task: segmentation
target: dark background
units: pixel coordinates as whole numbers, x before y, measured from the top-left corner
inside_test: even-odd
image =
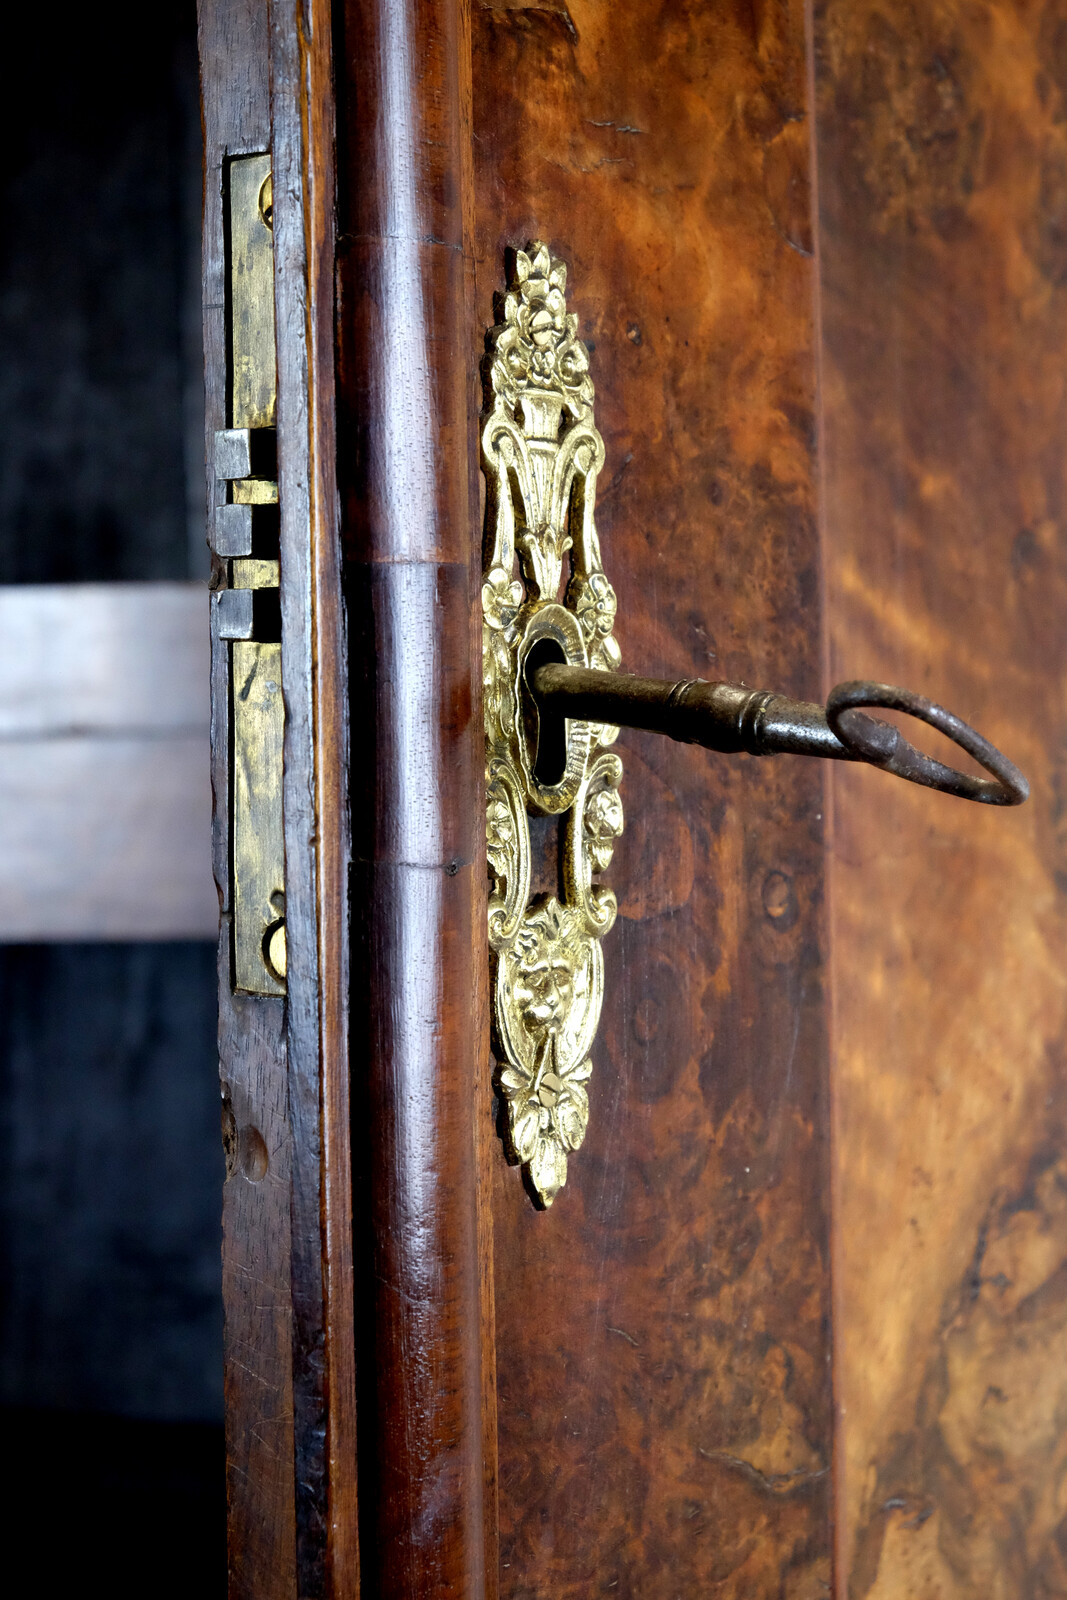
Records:
[[[222,1593],[225,1581],[221,1361],[219,1114],[213,947],[190,944],[0,946],[0,1425],[9,1467],[3,1521],[34,1558],[34,1593],[57,1594],[92,1574],[116,1596],[145,1591]],[[200,145],[194,4],[107,7],[60,7],[5,22],[3,221],[0,227],[0,584],[205,578],[199,269]]]

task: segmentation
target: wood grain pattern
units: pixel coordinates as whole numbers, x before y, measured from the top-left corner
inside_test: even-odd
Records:
[[[229,1589],[231,1600],[291,1600],[297,1595],[293,1467],[294,1453],[292,1377],[293,1320],[290,1263],[290,1137],[285,1076],[284,1001],[235,995],[231,987],[229,917],[224,915],[220,941],[219,984],[219,1032],[223,1141],[227,1156],[227,1177],[222,1198],[225,1404]]]
[[[589,1136],[552,1211],[536,1213],[497,1145],[492,1175],[499,1423],[500,1594],[512,1599],[620,1596],[828,1594],[830,1441],[826,1045],[822,976],[822,774],[814,764],[715,758],[646,735],[623,735],[625,832],[612,869],[621,920],[604,944],[609,990],[594,1059]],[[618,591],[623,667],[653,673],[733,677],[813,695],[820,676],[819,552],[814,513],[812,271],[807,206],[806,70],[802,6],[571,3],[567,6],[482,5],[474,14],[477,341],[491,321],[506,249],[540,237],[569,264],[568,299],[591,350],[598,425],[608,446],[597,509],[606,567]]]
[[[352,1267],[348,1012],[343,1000],[349,989],[348,869],[349,863],[347,666],[342,605],[335,434],[335,117],[330,0],[304,6],[276,1],[271,7],[271,67],[276,326],[278,338],[278,433],[281,528],[283,679],[286,703],[285,788],[287,979],[286,1039],[292,1152],[292,1264],[297,1585],[301,1598],[354,1595],[359,1590]]]
[[[293,1324],[291,1266],[290,1134],[284,1000],[233,995],[229,893],[228,653],[225,642],[212,638],[212,781],[214,793],[214,869],[222,911],[219,946],[219,1048],[224,1130],[229,1174],[223,1192],[223,1269],[229,1585],[230,1600],[294,1600],[297,1594],[293,1403]],[[270,149],[269,46],[267,9],[251,0],[201,0],[198,16],[205,151],[204,230],[205,451],[206,505],[212,507],[220,491],[212,473],[214,430],[227,425],[226,289],[223,208],[223,165],[226,157]],[[224,576],[216,561],[213,584]]]
[[[1021,812],[998,816],[861,772],[835,771],[832,906],[836,1031],[836,1321],[840,1364],[842,1589],[856,1600],[1011,1600],[1067,1594],[1067,1523],[1064,1519],[1067,1304],[1064,874],[1065,482],[1067,299],[1067,8],[1058,0],[1003,6],[983,0],[822,0],[816,18],[826,439],[826,561],[834,674],[902,681],[950,704],[1006,749],[1030,776],[1033,798]]]
[[[339,290],[341,491],[348,573],[353,690],[353,1103],[361,1543],[364,1593],[384,1597],[482,1596],[485,1580],[481,1290],[473,1104],[475,1079],[487,1052],[481,710],[472,557],[476,540],[470,490],[474,366],[469,341],[469,27],[465,7],[454,0],[349,0],[344,9]]]

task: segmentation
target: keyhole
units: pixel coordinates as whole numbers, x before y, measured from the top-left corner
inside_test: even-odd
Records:
[[[536,641],[526,657],[523,669],[528,711],[527,724],[535,750],[533,769],[535,779],[544,787],[554,787],[562,781],[566,770],[567,752],[566,719],[547,706],[538,702],[533,691],[533,676],[540,667],[553,663],[567,664],[565,652],[556,640],[545,637]]]

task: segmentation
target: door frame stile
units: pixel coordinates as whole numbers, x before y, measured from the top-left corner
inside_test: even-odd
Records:
[[[276,322],[278,337],[278,459],[281,517],[283,679],[286,703],[284,806],[287,884],[289,1113],[292,1132],[291,1176],[294,1451],[298,1594],[303,1597],[354,1596],[359,1592],[355,1443],[355,1386],[352,1297],[348,1028],[348,876],[350,841],[347,783],[347,678],[336,474],[335,379],[335,123],[331,0],[271,0],[271,73]]]
[[[295,1600],[296,1587],[293,1479],[290,1145],[286,1076],[285,1001],[277,996],[235,994],[232,981],[232,909],[230,887],[230,824],[229,651],[217,628],[218,611],[212,606],[211,662],[213,826],[213,868],[220,899],[218,1041],[227,1178],[222,1191],[222,1251],[229,1600]],[[270,149],[269,35],[266,9],[254,0],[198,0],[198,26],[204,146],[203,262],[205,386],[205,503],[211,520],[223,491],[214,474],[214,433],[228,425],[227,269],[224,212],[226,162],[233,157],[263,153]],[[254,1146],[266,1151],[266,1171],[243,1171],[243,1140]],[[226,582],[225,562],[212,559],[212,588]]]
[[[486,1457],[496,1451],[483,1417],[485,1217],[479,1218],[480,1171],[486,1146],[474,1126],[488,1054],[480,635],[475,583],[479,555],[472,473],[476,386],[471,338],[470,17],[463,0],[346,0],[340,62],[339,220],[340,464],[349,590],[353,725],[353,1134],[360,1514],[364,1594],[398,1600],[451,1596],[482,1600],[495,1565],[495,1531],[485,1518]]]

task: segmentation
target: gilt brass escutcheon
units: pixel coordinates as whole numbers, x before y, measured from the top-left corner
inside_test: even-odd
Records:
[[[568,718],[559,739],[548,745],[528,685],[531,671],[550,662],[614,672],[621,658],[613,633],[616,599],[603,567],[594,517],[595,481],[604,461],[604,444],[595,427],[588,354],[565,302],[566,268],[541,242],[517,252],[499,323],[488,332],[481,460],[488,487],[482,603],[489,876],[489,939],[493,962],[494,1036],[509,1158],[522,1165],[538,1203],[549,1207],[566,1181],[569,1157],[580,1147],[587,1132],[592,1056],[605,990],[601,940],[616,919],[616,896],[600,882],[623,824],[620,759],[610,751],[619,729],[599,722]],[[531,897],[531,815],[560,818],[558,893]]]
[[[617,601],[603,568],[594,518],[595,480],[604,460],[604,445],[595,427],[588,355],[565,303],[566,269],[541,243],[518,252],[500,320],[487,336],[481,460],[488,491],[482,602],[489,875],[489,940],[493,963],[494,1037],[509,1156],[522,1164],[539,1204],[550,1205],[567,1179],[568,1157],[583,1143],[588,1123],[592,1053],[605,991],[600,941],[616,920],[616,896],[601,881],[623,827],[620,760],[610,749],[622,726],[650,730],[721,753],[766,756],[786,754],[862,762],[921,786],[985,804],[1011,807],[1025,802],[1030,786],[1013,763],[963,719],[922,695],[891,685],[850,679],[832,689],[825,706],[738,684],[621,675],[613,630]],[[946,765],[909,744],[900,727],[864,714],[870,706],[901,712],[940,731],[990,774],[982,778]],[[560,818],[558,894],[534,894],[530,817]],[[561,599],[564,557],[569,555],[569,576]]]

